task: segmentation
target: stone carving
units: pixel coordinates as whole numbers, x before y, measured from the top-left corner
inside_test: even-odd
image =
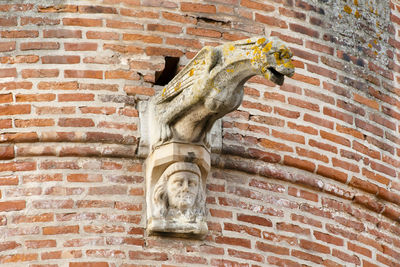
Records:
[[[147,193],[146,197],[148,214],[147,213],[148,224],[147,229],[150,234],[163,234],[183,236],[193,235],[201,237],[207,234],[207,229],[205,209],[205,190],[206,180],[210,167],[210,153],[202,146],[172,142],[159,147],[150,154],[146,162],[146,187]]]
[[[282,41],[276,38],[257,37],[249,39],[227,43],[217,47],[205,47],[173,78],[169,84],[150,101],[146,116],[149,121],[148,141],[151,152],[146,163],[147,198],[148,216],[148,231],[152,233],[187,234],[204,235],[207,231],[205,220],[205,206],[204,187],[209,168],[209,145],[208,134],[215,121],[238,107],[243,99],[243,87],[245,82],[254,75],[261,75],[275,83],[281,85],[284,80],[284,76],[292,76],[294,72],[294,67],[291,61],[292,54]]]
[[[153,127],[154,131],[150,141],[151,146],[160,145],[168,141],[176,141],[207,144],[206,136],[215,121],[238,107],[241,103],[243,96],[243,85],[251,77],[259,74],[278,84],[282,84],[284,80],[284,75],[291,76],[295,73],[291,60],[292,54],[282,41],[276,38],[267,39],[263,37],[258,37],[229,43],[216,47],[204,47],[171,81],[163,90],[152,99],[150,106],[153,112]]]

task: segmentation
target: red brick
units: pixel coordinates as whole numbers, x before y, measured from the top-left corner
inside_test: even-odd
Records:
[[[90,5],[86,6],[78,6],[78,12],[81,13],[95,14],[99,13],[110,14],[117,14],[117,12],[116,8],[104,6]]]
[[[69,265],[69,267],[109,267],[109,264],[106,262],[70,262]]]
[[[135,71],[121,70],[111,70],[105,72],[105,79],[118,79],[135,80],[139,80],[140,78],[139,73],[138,75]]]
[[[147,30],[150,31],[156,31],[172,33],[178,34],[182,32],[182,28],[177,26],[169,25],[150,24],[149,24],[147,26]]]
[[[128,41],[138,41],[146,43],[151,43],[160,44],[164,41],[163,40],[161,37],[152,35],[147,35],[128,33],[124,33],[123,36],[123,40]]]
[[[14,241],[7,241],[5,242],[1,242],[0,245],[0,252],[8,250],[11,250],[17,248],[21,246],[22,245]]]
[[[46,38],[82,38],[82,31],[80,30],[72,30],[62,29],[59,29],[55,30],[44,30],[43,33],[43,37]]]
[[[146,54],[149,56],[164,56],[181,57],[183,54],[184,53],[180,50],[171,48],[153,47],[147,47],[146,50]]]
[[[57,69],[23,69],[21,72],[22,78],[45,78],[58,77],[59,75],[59,70]]]
[[[39,57],[35,55],[18,55],[20,56],[10,57],[2,57],[0,58],[0,62],[4,64],[8,64],[25,63],[35,63],[39,61]]]
[[[343,183],[346,183],[347,181],[347,174],[336,169],[320,165],[317,168],[317,174],[333,179]]]
[[[311,225],[320,228],[322,228],[322,224],[321,221],[315,220],[311,218],[305,216],[294,214],[291,215],[291,220],[296,221],[303,223],[307,225]]]
[[[26,201],[24,200],[18,200],[14,201],[6,201],[0,202],[0,210],[1,212],[16,211],[22,210],[26,208]]]
[[[51,226],[43,227],[43,235],[53,235],[64,234],[79,233],[79,227],[78,225],[74,225],[72,226]]]
[[[270,252],[275,254],[284,255],[289,255],[289,249],[287,248],[274,245],[268,244],[263,242],[257,241],[256,246],[257,249],[266,252]]]
[[[16,49],[16,42],[14,41],[11,41],[7,42],[0,42],[0,52],[8,52],[12,51]]]
[[[271,36],[277,36],[282,40],[288,43],[292,43],[297,44],[302,46],[303,45],[303,41],[302,39],[293,37],[294,36],[285,35],[279,32],[272,31],[271,34]],[[251,17],[250,19],[252,19]]]
[[[2,31],[1,33],[1,37],[4,38],[35,38],[39,36],[39,32],[34,30],[21,30],[19,31]]]
[[[290,166],[296,167],[297,168],[306,170],[310,172],[314,172],[316,166],[313,162],[306,160],[299,159],[286,155],[285,154],[283,161],[284,164]]]
[[[357,173],[361,172],[360,171],[359,167],[357,165],[344,161],[340,160],[336,158],[332,158],[332,163],[334,167],[339,167],[343,169]]]
[[[58,5],[54,6],[38,6],[38,8],[37,8],[39,13],[64,13],[66,12],[71,13],[75,13],[79,10],[78,9],[76,5]]]
[[[276,27],[281,27],[279,28],[287,29],[288,27],[287,23],[283,20],[279,19],[275,16],[268,16],[262,15],[258,13],[255,13],[255,21],[258,22],[268,25]]]
[[[39,26],[46,25],[56,25],[60,24],[60,20],[58,19],[53,19],[38,17],[21,17],[21,25],[35,25]]]
[[[241,238],[230,237],[222,236],[218,236],[214,239],[216,243],[230,245],[235,246],[239,246],[247,248],[251,248],[251,244],[250,240]]]
[[[293,233],[305,235],[310,235],[310,231],[309,229],[300,227],[300,226],[288,223],[281,222],[277,222],[276,225],[277,230],[280,231],[292,232]]]
[[[187,34],[192,35],[208,37],[215,38],[219,38],[222,36],[221,32],[215,30],[200,28],[187,28],[186,30]]]
[[[318,231],[314,231],[314,237],[318,240],[328,243],[338,246],[343,246],[344,244],[344,242],[342,238],[336,237],[332,235],[325,233],[320,232]]]
[[[31,106],[29,105],[6,105],[4,106],[0,106],[0,116],[5,116],[23,114],[30,114],[31,112]]]
[[[248,0],[242,0],[240,3],[240,5],[248,8],[261,10],[265,12],[271,12],[275,10],[274,6],[257,2],[256,1]]]
[[[314,38],[318,39],[319,35],[319,32],[308,27],[297,24],[291,23],[289,25],[290,30],[296,32],[307,35]]]
[[[0,26],[3,27],[8,27],[17,26],[18,22],[17,21],[17,17],[7,17],[5,18],[0,18]]]
[[[111,20],[107,20],[106,22],[106,26],[112,28],[131,29],[129,30],[135,29],[139,30],[143,30],[143,25],[139,23],[131,22],[127,21]]]
[[[98,46],[97,43],[90,43],[87,42],[83,43],[64,43],[64,47],[65,51],[96,51]]]
[[[216,9],[215,5],[203,4],[194,3],[186,2],[182,2],[181,5],[181,11],[185,12],[208,13],[216,13]]]
[[[4,69],[0,69],[0,78],[11,77],[17,77],[17,73],[16,68],[2,68]]]
[[[100,182],[103,180],[102,175],[92,174],[69,174],[67,177],[67,181],[70,182]]]
[[[40,200],[36,201],[33,201],[33,207],[37,209],[71,209],[73,206],[74,202],[71,200],[55,200],[49,201],[45,200],[41,201]],[[35,182],[37,181],[32,181]]]
[[[332,256],[339,258],[346,262],[352,263],[356,265],[360,265],[361,261],[360,263],[359,257],[358,257],[355,255],[350,255],[341,251],[336,249],[332,249]]]
[[[316,104],[306,101],[295,98],[289,97],[288,99],[288,103],[292,105],[294,105],[303,108],[308,109],[312,111],[317,111],[318,113],[320,109],[318,104]]]
[[[240,221],[246,222],[248,223],[260,225],[268,227],[272,227],[272,223],[271,220],[257,216],[242,214],[238,214],[237,216],[237,220]]]
[[[165,261],[169,258],[167,253],[161,252],[155,252],[137,251],[129,251],[129,258],[132,260],[146,260],[161,261]]]
[[[25,215],[17,216],[13,217],[13,223],[30,223],[45,222],[49,222],[54,221],[54,214],[50,213],[43,213],[45,214],[33,215],[29,216]]]
[[[9,263],[21,262],[36,261],[38,258],[38,254],[34,253],[30,254],[14,254],[12,255],[0,256],[0,263],[6,264]]]
[[[13,102],[13,97],[11,93],[7,94],[0,94],[0,103],[2,104],[4,103],[8,103]]]
[[[301,74],[295,73],[291,78],[295,80],[299,81],[313,85],[318,86],[320,85],[320,80],[317,78],[306,76]]]
[[[189,47],[198,49],[202,48],[202,46],[199,40],[191,39],[175,38],[171,38],[167,37],[166,40],[166,44],[168,44],[178,46],[180,45],[181,46]]]
[[[197,23],[197,19],[194,17],[188,16],[184,16],[179,14],[168,12],[162,12],[162,17],[168,20],[181,23],[184,24],[195,24]]]
[[[320,134],[322,138],[333,142],[338,144],[342,144],[342,145],[350,147],[350,141],[348,139],[334,134],[322,130],[321,129]]]
[[[102,20],[100,19],[95,19],[77,18],[63,18],[63,25],[70,26],[90,27],[98,27],[102,26]]]
[[[301,239],[300,242],[300,247],[302,247],[304,249],[313,251],[326,254],[330,254],[330,250],[331,251],[329,247],[318,243],[303,239]]]
[[[94,225],[90,225],[88,226],[84,226],[84,231],[88,233],[95,233],[99,234],[104,233],[121,233],[125,231],[125,229],[123,226],[111,225],[106,225],[98,226]]]
[[[80,56],[74,56],[65,55],[61,56],[42,56],[41,59],[43,64],[75,64],[80,63]]]
[[[4,177],[0,177],[0,186],[9,185],[17,185],[19,184],[19,180],[18,177],[14,176],[2,176]]]
[[[240,233],[245,233],[249,235],[257,237],[261,237],[261,230],[256,228],[243,225],[241,225],[230,223],[224,223],[224,230],[228,231],[232,231]]]
[[[292,250],[291,255],[293,256],[304,260],[313,262],[317,264],[321,264],[323,262],[322,257],[315,255],[304,252],[297,250]]]
[[[29,127],[39,127],[54,126],[55,124],[53,119],[32,119],[28,120],[16,120],[14,121],[15,125],[15,127],[20,127],[24,128]]]
[[[260,141],[260,145],[266,148],[275,150],[282,151],[293,152],[293,148],[283,143],[281,143],[273,141],[266,139],[261,139]]]
[[[53,101],[56,99],[56,95],[54,94],[27,94],[23,95],[19,94],[15,96],[16,100],[16,102],[48,102]]]
[[[86,34],[87,39],[93,39],[110,40],[118,40],[119,38],[119,33],[113,32],[104,32],[92,31],[88,31]]]
[[[318,198],[319,199],[317,194],[312,193],[305,190],[300,190],[296,188],[292,187],[289,187],[288,190],[288,194],[292,196],[299,197],[308,200],[316,202],[318,202]]]
[[[59,126],[64,127],[92,127],[95,125],[92,119],[78,118],[60,118],[58,124]]]
[[[211,262],[211,266],[218,266],[218,267],[222,266],[237,267],[249,267],[251,266],[247,263],[239,263],[234,261],[222,259],[212,259]],[[170,267],[175,267],[173,266],[169,266]],[[165,266],[165,267],[169,267],[167,266]]]
[[[264,262],[264,258],[263,256],[256,253],[247,252],[230,249],[228,249],[228,253],[229,255],[237,258],[241,258],[247,260],[257,261],[260,262]]]
[[[283,266],[300,267],[304,266],[302,264],[295,262],[291,260],[286,259],[282,259],[281,257],[268,256],[268,263],[278,266]]]
[[[292,129],[312,135],[316,135],[318,134],[318,130],[315,129],[315,128],[308,126],[299,125],[292,122],[288,122],[288,127]]]
[[[59,43],[55,42],[26,42],[20,44],[20,48],[22,51],[29,50],[56,50],[60,48],[60,47]]]
[[[100,70],[64,70],[64,74],[65,78],[85,78],[98,79],[102,79],[103,77],[103,72]]]

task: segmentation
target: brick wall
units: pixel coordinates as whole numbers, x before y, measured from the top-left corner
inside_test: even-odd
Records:
[[[400,266],[400,52],[400,3],[396,1],[233,0],[191,1],[126,0],[72,1],[0,1],[0,266],[81,267],[186,266],[194,264],[211,266]],[[277,36],[288,43],[295,55],[296,75],[279,87],[259,77],[253,78],[246,84],[244,101],[238,110],[223,119],[223,146],[221,155],[212,155],[213,167],[208,179],[207,196],[209,234],[204,241],[153,237],[145,234],[144,159],[135,155],[140,134],[137,102],[146,100],[163,87],[154,84],[164,68],[165,57],[180,57],[180,65],[185,65],[201,47],[256,35]]]

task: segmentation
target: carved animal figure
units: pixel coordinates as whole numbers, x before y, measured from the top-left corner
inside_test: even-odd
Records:
[[[285,75],[291,77],[294,73],[294,67],[291,61],[292,54],[283,42],[273,37],[269,39],[262,37],[257,37],[228,43],[217,47],[204,47],[168,84],[163,90],[152,99],[154,117],[158,122],[160,135],[151,142],[161,144],[171,140],[176,141],[196,143],[204,143],[207,134],[215,121],[238,107],[243,99],[243,87],[245,82],[254,75],[261,75],[279,85],[283,83]]]

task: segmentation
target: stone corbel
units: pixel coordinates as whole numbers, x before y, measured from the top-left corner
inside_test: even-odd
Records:
[[[262,75],[266,78],[278,84],[282,84],[285,76],[291,76],[295,73],[291,60],[292,54],[285,44],[276,38],[258,37],[229,43],[216,47],[205,47],[172,79],[170,83],[153,97],[149,102],[140,104],[139,108],[140,114],[141,136],[139,148],[139,155],[146,158],[146,165],[147,231],[152,234],[187,236],[205,236],[207,232],[205,198],[205,189],[207,176],[210,169],[210,151],[217,152],[222,148],[221,125],[220,118],[237,108],[241,103],[243,96],[243,87],[245,82],[254,75]]]

